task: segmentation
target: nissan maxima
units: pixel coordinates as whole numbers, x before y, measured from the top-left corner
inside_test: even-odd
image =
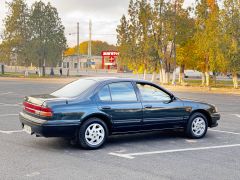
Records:
[[[143,80],[115,78],[104,77],[106,78],[92,77],[94,78],[82,78],[71,83],[50,94],[28,96],[24,98],[23,107],[23,111],[19,113],[20,120],[23,130],[32,135],[47,137],[64,137],[73,139],[85,149],[97,149],[104,145],[109,135],[125,133],[143,132],[156,130],[171,129],[183,129],[188,137],[197,139],[204,137],[207,132],[208,128],[216,127],[218,125],[217,121],[220,119],[220,115],[217,111],[216,107],[207,103],[193,101],[180,99],[164,88],[154,83]]]

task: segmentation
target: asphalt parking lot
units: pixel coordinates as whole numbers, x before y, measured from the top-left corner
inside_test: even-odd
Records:
[[[187,98],[205,101],[216,105],[222,117],[218,127],[213,129],[209,130],[205,138],[197,140],[187,139],[181,132],[167,131],[117,136],[110,137],[105,147],[99,150],[91,151],[84,150],[71,145],[65,140],[58,138],[38,138],[29,135],[22,131],[20,125],[18,118],[18,114],[21,110],[21,104],[22,100],[25,95],[34,94],[48,93],[62,86],[63,84],[57,83],[9,80],[0,80],[0,179],[96,179],[112,180],[115,179],[154,179],[158,180],[167,179],[217,179],[240,180],[240,96],[232,95],[200,93],[174,93],[181,98]]]

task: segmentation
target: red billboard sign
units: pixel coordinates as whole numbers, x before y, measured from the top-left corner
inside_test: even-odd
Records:
[[[106,68],[105,67],[105,65],[107,65],[109,70],[110,68],[110,66],[115,65],[116,65],[115,60],[116,62],[116,57],[119,56],[119,52],[117,51],[102,51],[102,69]],[[105,57],[108,57],[108,61],[110,62],[105,62]]]

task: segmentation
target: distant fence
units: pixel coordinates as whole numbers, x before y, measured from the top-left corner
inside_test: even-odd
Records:
[[[112,74],[117,73],[117,70],[99,69],[78,69],[80,70],[74,69],[62,68],[62,73],[63,75],[67,75],[69,69],[69,75],[75,76],[80,75],[84,75],[99,74],[114,73]],[[24,74],[27,69],[28,71],[28,73],[35,74],[39,73],[38,72],[38,68],[34,67],[28,67],[26,70],[26,67],[20,66],[5,66],[5,72],[14,73],[20,73]],[[53,70],[55,75],[60,75],[60,67],[54,67]],[[51,67],[45,67],[45,73],[48,75],[50,75],[51,69]]]

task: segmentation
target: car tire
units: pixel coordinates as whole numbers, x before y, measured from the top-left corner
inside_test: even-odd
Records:
[[[97,149],[103,146],[105,143],[107,139],[108,135],[108,130],[107,126],[104,121],[98,118],[90,118],[81,125],[78,132],[78,140],[81,147],[85,149]]]
[[[193,139],[199,139],[204,137],[207,132],[208,126],[208,122],[206,116],[204,114],[197,112],[193,114],[192,114],[189,119],[187,126],[186,131],[187,136]]]

